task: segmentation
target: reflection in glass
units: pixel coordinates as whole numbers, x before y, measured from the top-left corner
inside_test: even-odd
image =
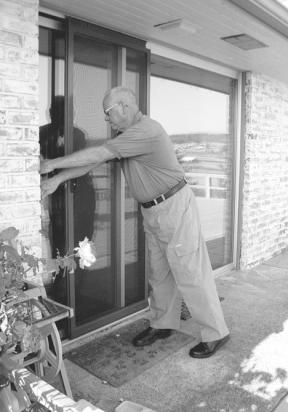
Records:
[[[40,28],[39,33],[39,59],[40,69],[39,73],[40,95],[40,127],[39,131],[40,149],[41,157],[45,159],[50,159],[64,155],[64,78],[65,62],[64,58],[65,48],[64,33],[44,28]],[[53,194],[46,198],[41,203],[41,223],[42,253],[43,257],[49,258],[57,256],[58,251],[62,254],[66,254],[66,216],[65,193],[63,184]],[[44,282],[48,296],[57,301],[64,304],[68,303],[67,284],[66,279],[61,272],[54,281],[52,274],[44,274]],[[62,320],[57,325],[62,335],[67,334],[67,320]],[[53,172],[50,176],[58,172]]]
[[[111,236],[113,228],[112,208],[113,202],[113,165],[107,163],[97,168],[88,174],[86,180],[77,179],[73,184],[74,200],[74,244],[76,244],[86,236],[96,244],[97,262],[88,269],[82,270],[78,268],[75,275],[75,314],[77,326],[102,316],[116,308],[116,284],[115,271],[112,266],[112,257]],[[74,127],[82,132],[86,147],[103,143],[104,137],[110,137],[110,130],[105,121],[102,106],[102,101],[105,91],[111,87],[112,81],[112,68],[113,48],[99,44],[94,40],[83,37],[76,36],[74,40],[73,91]]]
[[[207,246],[213,269],[218,268],[232,262],[232,151],[233,147],[230,126],[231,126],[230,111],[231,99],[229,94],[215,91],[179,82],[156,77],[151,77],[151,117],[159,121],[167,131],[173,141],[176,154],[185,171],[186,177],[196,196],[199,208],[202,230]]]
[[[39,44],[40,64],[40,93],[41,97],[40,102],[40,128],[39,132],[40,146],[40,151],[42,158],[52,158],[64,155],[64,52],[65,46],[63,34],[60,32],[54,33],[49,29],[40,28]],[[55,257],[58,249],[61,253],[65,253],[65,229],[58,231],[59,224],[63,228],[65,220],[65,205],[63,188],[59,188],[53,195],[47,198],[42,206],[42,224],[43,254],[47,257]]]
[[[138,202],[136,202],[129,192],[129,189],[125,181],[125,306],[126,306],[144,299],[145,295],[145,278],[144,245],[144,234]],[[146,65],[146,58],[144,53],[138,52],[127,48],[126,75],[126,86],[133,90],[137,98],[140,109],[141,108],[139,91],[143,89],[144,72]]]

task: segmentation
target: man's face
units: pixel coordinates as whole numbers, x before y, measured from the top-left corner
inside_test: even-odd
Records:
[[[109,122],[112,129],[114,130],[118,130],[122,131],[128,128],[130,124],[129,123],[128,107],[123,103],[123,102],[110,99],[106,99],[103,103],[103,107],[105,116],[105,121]]]

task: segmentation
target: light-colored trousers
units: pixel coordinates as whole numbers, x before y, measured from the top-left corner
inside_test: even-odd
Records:
[[[150,325],[154,328],[180,329],[181,304],[183,298],[192,317],[200,327],[202,341],[207,342],[219,339],[226,336],[229,332],[225,322],[217,291],[206,244],[202,236],[196,200],[191,188],[187,184],[173,196],[161,203],[148,209],[141,207],[142,213],[150,266],[149,279],[151,287],[150,302],[151,318]]]

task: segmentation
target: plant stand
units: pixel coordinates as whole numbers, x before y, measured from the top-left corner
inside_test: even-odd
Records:
[[[28,366],[34,371],[37,376],[51,382],[56,378],[60,379],[60,382],[66,395],[72,398],[72,394],[67,374],[62,355],[62,345],[59,333],[55,323],[57,321],[64,318],[71,318],[73,315],[73,309],[47,298],[45,288],[40,286],[29,284],[29,289],[24,292],[19,294],[18,299],[13,301],[13,305],[24,304],[28,304],[34,314],[33,319],[33,323],[37,328],[41,336],[40,343],[40,350],[27,356],[23,355],[22,353],[10,354],[11,359],[19,365],[17,366],[26,368]]]

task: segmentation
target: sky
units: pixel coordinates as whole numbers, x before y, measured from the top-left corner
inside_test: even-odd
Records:
[[[150,116],[161,123],[169,135],[173,134],[196,133],[228,133],[228,129],[229,97],[223,93],[217,92],[194,86],[174,81],[153,77],[151,77],[151,81],[150,90],[151,94],[150,105]]]

